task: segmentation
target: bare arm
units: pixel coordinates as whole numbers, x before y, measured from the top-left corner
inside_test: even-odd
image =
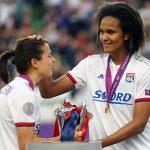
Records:
[[[118,130],[118,131],[111,135],[107,137],[102,139],[101,142],[102,140],[102,147],[106,147],[119,142],[123,141],[127,139],[144,131],[144,129],[147,123],[150,116],[150,102],[138,102],[140,103],[136,103],[135,106],[133,120]]]
[[[58,137],[54,137],[50,139],[49,138],[45,138],[35,137],[34,134],[34,127],[17,127],[16,129],[17,131],[17,135],[18,139],[19,147],[20,150],[26,150],[26,145],[27,143],[40,142],[51,141],[49,140],[54,141],[59,141],[60,139],[59,135]],[[81,140],[82,132],[77,129],[76,128],[75,136],[74,134],[74,139],[75,141],[79,141]]]
[[[40,79],[39,85],[39,89],[42,97],[45,98],[49,98],[65,93],[73,89],[74,88],[74,84],[67,75],[65,75],[63,76],[58,79],[54,81],[51,81],[53,80],[49,78],[45,78],[41,80]]]
[[[46,139],[42,138],[35,138],[34,135],[34,126],[32,127],[16,127],[18,140],[19,145],[19,149],[22,150],[26,150],[26,144],[28,143],[37,142],[48,141],[48,139],[44,138]]]

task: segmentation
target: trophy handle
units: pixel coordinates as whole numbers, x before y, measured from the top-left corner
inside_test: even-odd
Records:
[[[85,116],[86,112],[86,102],[82,102],[82,106],[80,116],[80,122],[79,127],[81,131],[82,129],[82,128]]]

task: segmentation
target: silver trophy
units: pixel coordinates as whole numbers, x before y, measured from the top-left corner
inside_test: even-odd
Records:
[[[89,120],[92,119],[93,115],[89,112],[88,113],[86,107],[86,102],[82,102],[81,110],[80,115],[80,120],[79,127],[81,131],[82,129],[84,120],[86,113],[87,112],[88,114]]]
[[[58,107],[54,112],[54,113],[56,117],[57,122],[59,127],[59,131],[61,134],[62,128],[63,130],[64,123],[66,119],[67,114],[72,110],[72,107],[66,106],[60,106],[62,107]],[[69,102],[69,98],[65,98],[64,102],[65,100],[65,102]]]
[[[66,119],[67,114],[72,110],[72,108],[67,106],[60,106],[62,107],[58,107],[55,111],[54,113],[56,117],[58,123],[59,129],[60,134],[63,128],[64,124],[64,123]]]
[[[74,109],[74,106],[71,107],[67,106],[60,106],[62,107],[58,107],[54,112],[54,113],[56,117],[59,128],[59,132],[61,133],[64,125],[64,123],[66,119],[67,114]],[[84,102],[82,102],[81,111],[79,121],[80,119],[79,126],[80,130],[82,130],[82,128],[85,116],[87,111],[86,107],[86,103]],[[94,116],[92,114],[88,112],[89,121],[92,117]],[[69,99],[67,98],[66,97],[65,102],[69,102]]]

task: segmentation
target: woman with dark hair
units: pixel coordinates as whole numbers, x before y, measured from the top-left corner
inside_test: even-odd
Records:
[[[49,141],[49,139],[45,139],[34,136],[39,133],[39,124],[40,114],[39,105],[38,101],[34,92],[34,86],[43,78],[52,76],[52,69],[55,59],[52,57],[50,48],[46,41],[40,38],[41,39],[33,38],[35,39],[27,38],[23,38],[25,39],[20,39],[17,43],[14,51],[8,51],[4,53],[0,56],[0,75],[3,81],[8,84],[0,90],[0,144],[1,150],[26,150],[26,143],[36,142]],[[20,75],[10,82],[9,79],[8,69],[7,67],[10,60],[16,66],[18,74]],[[59,137],[56,137],[51,140],[59,140]],[[77,137],[75,133],[74,139],[77,140],[78,136]],[[78,135],[82,135],[78,131]]]
[[[150,61],[143,57],[138,52],[143,45],[144,41],[143,24],[140,15],[134,8],[123,2],[116,2],[112,3],[108,2],[101,7],[97,15],[98,34],[97,39],[101,54],[90,56],[83,60],[74,68],[65,75],[55,81],[53,81],[48,78],[42,79],[40,82],[40,91],[42,96],[46,98],[55,96],[69,91],[76,87],[84,87],[86,91],[88,110],[93,114],[93,118],[89,125],[89,136],[91,140],[100,140],[103,148],[109,150],[142,150],[140,149],[149,150],[150,148],[150,137],[149,139],[150,131]]]

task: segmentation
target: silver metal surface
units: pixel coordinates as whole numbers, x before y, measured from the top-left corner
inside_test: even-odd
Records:
[[[99,142],[69,142],[53,143],[45,142],[43,143],[33,143],[27,144],[27,145],[26,149],[29,150],[70,150],[68,149],[73,150],[102,150],[101,145],[101,143]]]

